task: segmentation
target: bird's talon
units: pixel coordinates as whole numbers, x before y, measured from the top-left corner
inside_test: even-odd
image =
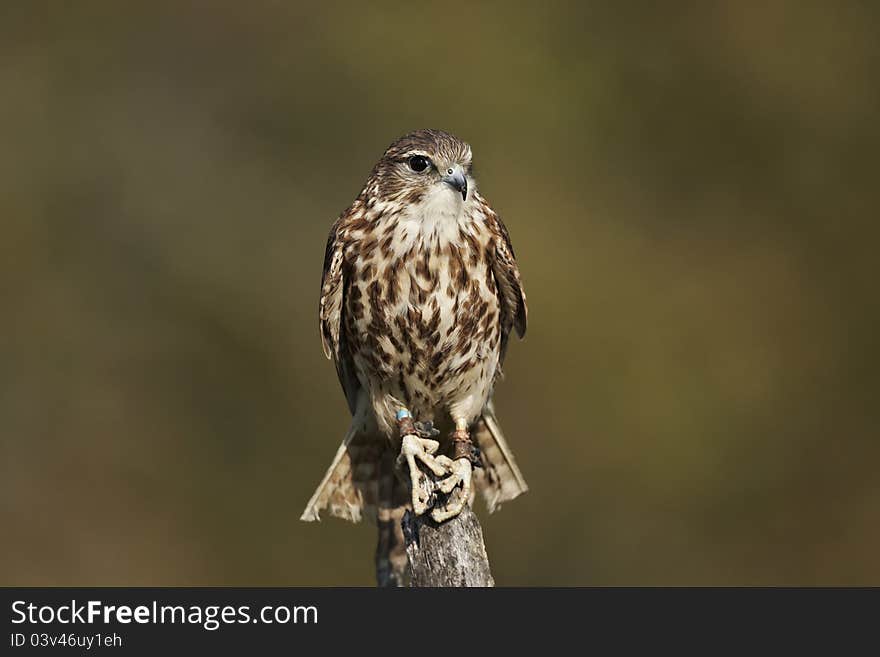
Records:
[[[399,460],[405,459],[408,466],[410,480],[413,511],[416,515],[422,515],[432,507],[434,501],[436,485],[432,479],[419,468],[417,461],[422,463],[437,477],[442,477],[448,474],[449,470],[444,461],[447,457],[434,457],[433,455],[439,448],[439,443],[433,440],[421,438],[414,434],[403,435]]]
[[[430,455],[434,455],[439,450],[440,444],[438,441],[422,437],[421,442],[422,446],[425,452]]]
[[[463,458],[453,461],[451,466],[452,474],[436,484],[439,490],[450,497],[445,506],[432,509],[431,516],[437,523],[442,522],[458,515],[469,501],[471,494],[472,464],[468,459]],[[460,486],[460,491],[455,490]]]
[[[431,439],[440,434],[439,430],[434,427],[432,421],[427,421],[423,422],[415,422],[414,424],[417,434],[424,439]]]
[[[451,474],[437,483],[437,487],[445,494],[449,494],[459,485],[470,487],[470,480],[472,472],[472,467],[470,461],[466,459],[459,459],[451,462]]]
[[[471,496],[472,465],[469,451],[467,457],[452,459],[444,455],[435,455],[439,449],[439,442],[419,435],[414,432],[403,435],[398,463],[407,462],[409,473],[413,511],[415,515],[422,515],[430,510],[432,518],[437,522],[442,522],[458,515],[469,501]],[[443,505],[435,508],[437,491],[447,496]],[[419,462],[425,465],[436,480],[419,467]],[[433,428],[427,423],[420,428],[429,430]]]

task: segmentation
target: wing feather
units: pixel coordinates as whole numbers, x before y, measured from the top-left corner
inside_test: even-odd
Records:
[[[336,221],[331,229],[326,246],[322,277],[319,313],[319,317],[323,350],[327,358],[337,360],[339,356],[339,342],[344,285],[342,267],[344,254],[343,245],[339,229],[340,222]]]
[[[491,216],[494,220],[496,227],[496,237],[493,264],[493,271],[499,291],[501,339],[501,357],[503,361],[510,332],[514,328],[521,339],[526,335],[528,309],[520,272],[518,267],[508,231],[499,217],[490,210]]]
[[[345,215],[332,225],[325,252],[319,308],[319,320],[322,343],[325,356],[333,361],[351,413],[354,414],[360,385],[355,372],[342,328],[344,324],[345,298],[347,284],[344,261],[344,232],[342,228]]]

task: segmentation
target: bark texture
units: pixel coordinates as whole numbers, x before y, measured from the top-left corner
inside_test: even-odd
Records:
[[[408,511],[402,520],[409,566],[411,587],[490,587],[494,586],[480,524],[472,510],[467,505],[458,516],[440,524],[435,523],[427,514],[418,517]]]

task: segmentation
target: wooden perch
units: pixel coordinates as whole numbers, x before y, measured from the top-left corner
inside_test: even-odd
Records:
[[[409,511],[404,515],[402,523],[410,572],[410,587],[490,587],[494,586],[480,524],[470,507],[466,506],[459,515],[437,525],[428,515],[416,516]]]

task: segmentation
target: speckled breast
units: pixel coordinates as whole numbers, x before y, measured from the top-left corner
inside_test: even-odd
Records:
[[[472,398],[474,407],[481,408],[491,390],[498,364],[500,338],[497,290],[489,259],[489,236],[463,234],[456,243],[415,244],[404,252],[370,237],[351,244],[346,258],[350,271],[346,293],[346,339],[351,347],[358,378],[374,397],[391,395],[424,419],[431,418],[438,406],[446,408],[466,398]]]

